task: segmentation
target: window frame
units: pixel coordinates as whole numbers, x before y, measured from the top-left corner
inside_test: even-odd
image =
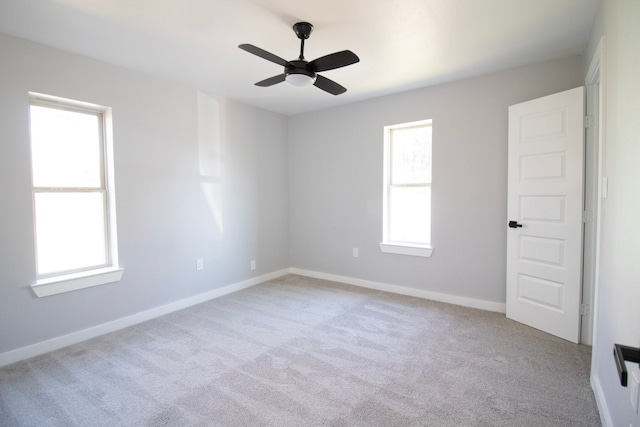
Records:
[[[124,270],[119,265],[116,220],[114,175],[113,152],[112,111],[110,107],[48,95],[33,92],[29,92],[29,117],[31,123],[31,107],[35,106],[93,115],[97,117],[99,122],[100,166],[100,187],[36,187],[32,180],[32,198],[34,237],[34,256],[36,271],[36,281],[30,287],[38,297],[48,296],[113,282],[121,280]],[[38,269],[36,215],[36,195],[45,193],[65,194],[80,193],[101,193],[103,200],[103,209],[105,256],[105,263],[98,265],[41,274]],[[30,164],[33,179],[33,170],[34,166],[32,157]],[[31,137],[29,141],[31,151],[33,148]]]
[[[392,135],[395,130],[423,127],[431,127],[433,132],[433,119],[427,119],[418,121],[386,126],[384,128],[383,182],[383,233],[380,248],[382,252],[395,254],[425,257],[431,257],[433,251],[432,242],[393,241],[389,237],[390,227],[389,223],[390,219],[390,195],[392,188],[401,188],[405,187],[420,188],[432,188],[432,177],[429,182],[415,183],[393,183],[391,179],[392,173]]]

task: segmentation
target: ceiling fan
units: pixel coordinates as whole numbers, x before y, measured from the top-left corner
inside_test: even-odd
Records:
[[[313,85],[333,95],[338,95],[346,92],[346,88],[331,80],[316,73],[339,68],[359,62],[358,56],[349,50],[345,50],[326,55],[309,62],[304,57],[304,43],[309,37],[313,29],[313,25],[307,22],[299,22],[293,25],[293,30],[301,41],[300,54],[298,59],[289,61],[283,59],[269,52],[250,44],[242,44],[237,47],[241,49],[284,67],[284,73],[266,79],[256,83],[257,86],[268,87],[286,81],[295,86],[306,86]]]

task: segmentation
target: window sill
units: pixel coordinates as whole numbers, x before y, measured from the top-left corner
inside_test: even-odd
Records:
[[[431,257],[434,249],[430,246],[418,245],[403,244],[395,243],[380,243],[380,248],[382,252],[395,254],[415,256],[424,257]]]
[[[37,280],[35,284],[31,285],[31,288],[38,298],[44,297],[72,291],[100,285],[115,282],[121,280],[124,270],[123,268],[110,267],[112,268],[107,268],[72,274],[50,278]]]

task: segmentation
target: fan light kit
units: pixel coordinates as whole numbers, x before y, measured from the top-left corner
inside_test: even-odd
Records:
[[[331,94],[336,95],[346,92],[346,88],[331,80],[316,73],[326,71],[339,68],[359,62],[359,57],[348,49],[321,57],[309,62],[304,57],[304,43],[309,37],[313,29],[312,23],[304,22],[297,22],[292,28],[301,42],[299,59],[287,61],[269,52],[250,44],[240,44],[239,48],[255,55],[284,67],[283,73],[255,83],[256,86],[267,87],[286,81],[295,86],[308,86],[313,85]]]
[[[285,80],[294,86],[303,87],[312,85],[316,81],[316,77],[311,73],[299,73],[291,72],[286,74]]]

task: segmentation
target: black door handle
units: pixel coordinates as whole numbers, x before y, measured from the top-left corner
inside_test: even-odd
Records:
[[[625,361],[640,363],[640,348],[635,348],[621,345],[617,344],[614,344],[614,356],[620,380],[622,386],[627,388],[627,370],[625,365]]]
[[[508,226],[511,228],[518,228],[523,227],[521,223],[520,225],[517,221],[509,221]]]

